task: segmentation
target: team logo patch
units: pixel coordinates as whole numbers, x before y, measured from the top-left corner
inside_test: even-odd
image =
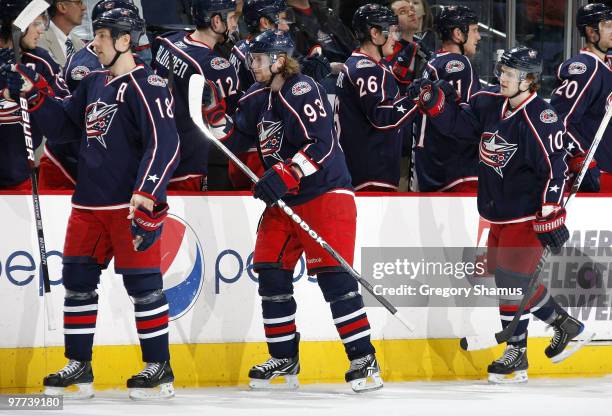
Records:
[[[558,117],[556,113],[554,111],[550,109],[545,109],[540,115],[540,119],[543,123],[547,123],[547,124],[556,122],[558,121]]]
[[[175,46],[180,49],[186,49],[187,47],[187,45],[182,41],[176,41],[178,42],[174,43]]]
[[[72,79],[75,80],[79,81],[83,79],[86,75],[90,73],[90,69],[85,66],[77,66],[71,70],[70,74]]]
[[[376,63],[368,59],[362,59],[357,62],[356,67],[358,69],[372,67],[376,66]]]
[[[464,70],[466,65],[462,62],[458,60],[453,60],[448,62],[445,66],[445,71],[448,73],[460,72]]]
[[[292,87],[291,91],[293,95],[297,96],[305,94],[312,90],[312,87],[306,82],[302,81],[297,83]]]
[[[96,139],[106,150],[107,146],[104,137],[107,133],[111,125],[118,108],[117,104],[113,104],[109,105],[99,100],[94,103],[88,105],[85,112],[86,128],[86,132],[88,144],[90,139]]]
[[[587,71],[587,67],[584,63],[578,62],[574,62],[569,65],[568,71],[570,75],[579,75],[584,73]]]
[[[258,134],[260,145],[261,153],[263,157],[272,157],[280,161],[284,160],[278,153],[282,145],[284,135],[283,128],[284,127],[281,121],[266,121],[264,120],[258,124]]]
[[[480,161],[493,169],[499,176],[503,178],[503,170],[517,151],[518,145],[509,143],[496,132],[494,133],[482,133],[479,149],[479,153]]]
[[[157,75],[152,75],[148,76],[147,80],[150,85],[161,87],[165,87],[166,85],[166,81],[161,77]]]
[[[211,67],[217,70],[222,70],[229,67],[231,65],[229,61],[227,59],[220,57],[216,57],[211,60]]]

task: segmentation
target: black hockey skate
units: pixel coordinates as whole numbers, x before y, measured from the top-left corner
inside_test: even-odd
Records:
[[[45,377],[43,381],[45,388],[44,394],[52,396],[62,396],[67,399],[88,399],[94,397],[93,384],[93,375],[91,362],[85,361],[79,361],[70,359],[67,365],[56,373],[53,373]],[[76,391],[65,390],[72,386],[76,387]]]
[[[378,363],[374,354],[369,354],[365,356],[351,361],[349,370],[345,374],[345,381],[351,383],[351,388],[358,393],[376,390],[383,387],[383,381],[380,375],[380,369]]]
[[[127,382],[127,386],[129,390],[129,397],[134,400],[164,399],[173,397],[175,393],[173,386],[174,376],[171,368],[169,362],[156,362],[154,363],[147,363],[145,368],[139,373],[131,377]]]
[[[488,379],[489,383],[498,384],[506,384],[525,383],[528,379],[527,371],[528,367],[528,363],[526,347],[521,347],[512,344],[508,344],[502,357],[492,362],[488,367]]]
[[[592,340],[595,333],[583,333],[585,327],[583,323],[566,314],[557,316],[551,325],[554,331],[554,335],[549,346],[544,350],[547,357],[551,358],[552,362],[559,363],[579,350],[583,346]],[[581,339],[576,341],[572,346],[568,348],[569,343],[580,334],[584,335]]]
[[[249,372],[249,376],[251,379],[248,386],[253,389],[296,389],[300,386],[297,376],[300,371],[299,355],[297,353],[295,357],[289,358],[276,358],[272,357],[265,362],[261,364],[253,366]],[[283,377],[285,382],[282,384],[271,384],[271,381],[278,377]]]

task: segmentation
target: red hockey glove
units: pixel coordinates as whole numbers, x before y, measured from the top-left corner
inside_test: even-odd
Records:
[[[136,238],[140,236],[142,240],[135,250],[140,251],[144,251],[154,244],[161,235],[164,221],[167,216],[168,208],[169,208],[167,203],[159,203],[161,204],[156,204],[152,212],[141,206],[135,209],[133,218],[131,224],[131,232],[133,237]]]
[[[12,100],[19,102],[20,94],[24,93],[29,102],[29,111],[35,111],[42,103],[46,97],[54,95],[53,91],[47,82],[45,78],[32,69],[22,64],[14,65],[5,64],[0,67],[0,77],[5,78],[6,82],[6,88]]]
[[[566,214],[566,210],[559,206],[545,205],[540,213],[538,212],[535,219],[532,224],[539,240],[543,247],[548,246],[554,254],[558,254],[564,244],[569,238],[569,232],[565,226]]]
[[[269,206],[273,205],[287,193],[297,193],[299,188],[300,178],[298,174],[290,164],[279,162],[266,171],[253,188],[254,197],[263,201]]]
[[[586,153],[579,153],[572,157],[569,161],[568,165],[570,172],[576,174],[580,173],[583,165],[586,158]],[[595,159],[592,159],[587,169],[591,169],[597,166]]]
[[[223,93],[215,83],[209,80],[207,80],[204,88],[202,102],[202,113],[209,126],[217,126],[224,121],[226,113],[226,104]]]
[[[415,78],[415,73],[414,68],[418,47],[416,43],[411,42],[398,51],[395,57],[395,61],[392,68],[393,73],[398,81],[404,84],[410,84]]]
[[[443,111],[445,102],[445,96],[443,92],[437,84],[435,84],[428,80],[424,80],[421,85],[421,89],[417,100],[417,104],[422,112],[431,117],[436,117]]]

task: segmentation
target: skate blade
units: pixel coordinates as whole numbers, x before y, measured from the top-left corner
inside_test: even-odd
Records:
[[[559,363],[566,359],[575,353],[581,348],[587,344],[593,339],[596,334],[595,332],[583,332],[581,339],[576,339],[570,342],[566,348],[561,353],[556,356],[552,357],[551,360],[554,363]]]
[[[93,383],[86,383],[84,384],[76,384],[72,386],[66,387],[57,387],[45,386],[44,395],[53,396],[61,396],[67,400],[84,400],[89,399],[94,397]]]
[[[490,373],[488,375],[488,382],[491,384],[513,384],[526,383],[528,380],[527,370],[522,370],[520,371],[515,371],[514,373],[506,375],[502,374],[498,374]]]
[[[282,375],[280,376],[274,376],[270,379],[251,379],[249,383],[249,387],[253,390],[295,390],[299,388],[299,383],[297,375]],[[274,380],[279,381],[281,380],[284,379],[284,382],[273,383]]]
[[[365,378],[352,380],[350,383],[352,390],[357,393],[363,393],[377,390],[383,388],[383,381],[379,373],[375,373]]]
[[[147,400],[164,399],[168,399],[174,397],[175,393],[172,381],[169,383],[163,383],[156,387],[152,388],[129,388],[129,395],[130,399],[138,401],[139,400]]]

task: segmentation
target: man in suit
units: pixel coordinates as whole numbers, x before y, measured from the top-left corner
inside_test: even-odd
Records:
[[[48,10],[50,21],[49,27],[39,39],[38,45],[49,52],[55,61],[62,67],[65,65],[68,56],[84,47],[82,40],[70,32],[76,27],[80,25],[86,10],[86,6],[82,0],[53,0],[51,5]]]

